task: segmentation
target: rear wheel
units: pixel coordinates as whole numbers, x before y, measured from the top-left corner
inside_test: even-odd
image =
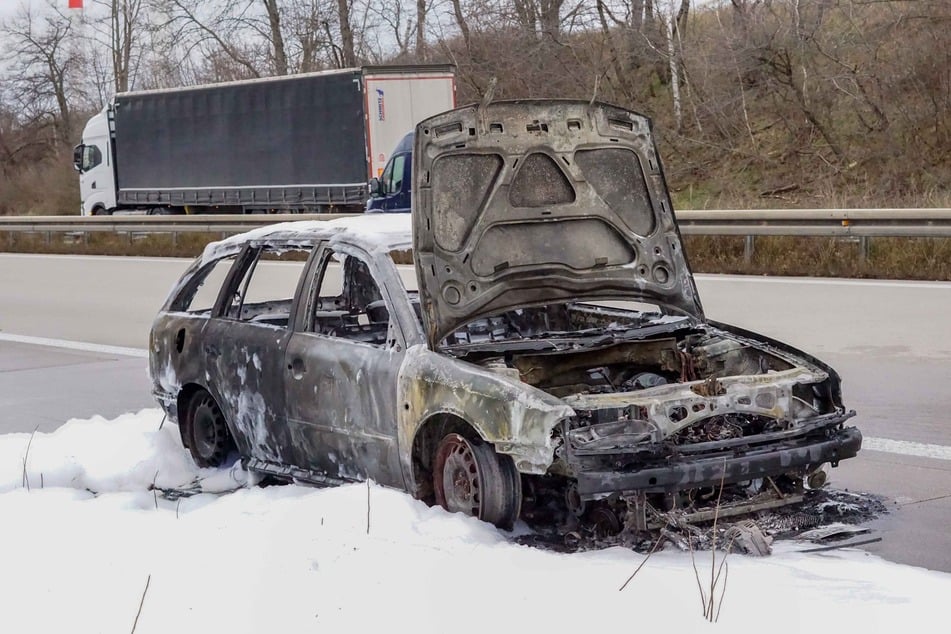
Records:
[[[229,454],[234,448],[234,443],[221,410],[212,396],[207,392],[203,390],[196,393],[190,401],[188,411],[188,430],[189,450],[196,464],[200,467],[217,467],[225,463]]]
[[[450,512],[459,512],[473,516],[507,530],[512,528],[519,515],[521,502],[521,482],[519,473],[510,457],[497,454],[491,446],[483,442],[470,440],[458,434],[447,434],[440,442],[434,457],[433,480],[436,502]]]

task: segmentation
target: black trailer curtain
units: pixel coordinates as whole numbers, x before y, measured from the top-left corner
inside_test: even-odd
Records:
[[[118,184],[120,189],[199,188],[299,185],[327,185],[365,182],[367,174],[364,126],[364,103],[360,73],[350,71],[326,75],[300,76],[189,89],[118,95],[115,114]]]

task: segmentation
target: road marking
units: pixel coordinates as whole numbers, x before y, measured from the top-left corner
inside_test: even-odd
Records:
[[[696,274],[695,278],[701,282],[732,282],[807,285],[848,286],[890,288],[929,289],[951,290],[951,282],[891,280],[868,280],[836,278],[791,277],[773,276],[756,276],[705,274]]]
[[[76,341],[0,333],[0,341],[25,344],[60,348],[111,355],[118,355],[144,358],[148,358],[148,349],[131,348]]]
[[[951,446],[922,443],[884,438],[864,437],[862,443],[862,449],[911,456],[923,457],[951,461]]]
[[[62,260],[91,261],[117,261],[122,260],[127,261],[132,260],[145,263],[170,263],[181,262],[188,263],[195,259],[191,257],[164,257],[132,256],[98,255],[64,254],[45,254],[23,253],[0,253],[0,258],[19,259],[25,259],[46,258]]]

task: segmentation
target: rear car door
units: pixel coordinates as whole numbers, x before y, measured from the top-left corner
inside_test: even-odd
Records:
[[[285,399],[288,424],[293,442],[299,449],[299,466],[331,479],[347,481],[371,479],[382,484],[397,487],[403,487],[397,440],[397,377],[405,352],[404,338],[395,321],[387,288],[379,282],[375,263],[365,254],[355,250],[339,251],[325,244],[317,256],[311,288],[306,302],[302,301],[297,330],[290,336],[285,355]]]
[[[241,454],[274,464],[293,462],[294,454],[284,415],[283,364],[285,348],[290,335],[296,291],[307,265],[311,248],[269,244],[251,245],[244,251],[222,291],[216,317],[209,320],[201,337],[208,382],[232,430]]]

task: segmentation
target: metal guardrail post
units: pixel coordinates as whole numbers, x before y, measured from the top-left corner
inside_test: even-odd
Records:
[[[744,243],[744,261],[746,264],[750,264],[753,256],[755,244],[755,236],[751,235],[746,235]]]

